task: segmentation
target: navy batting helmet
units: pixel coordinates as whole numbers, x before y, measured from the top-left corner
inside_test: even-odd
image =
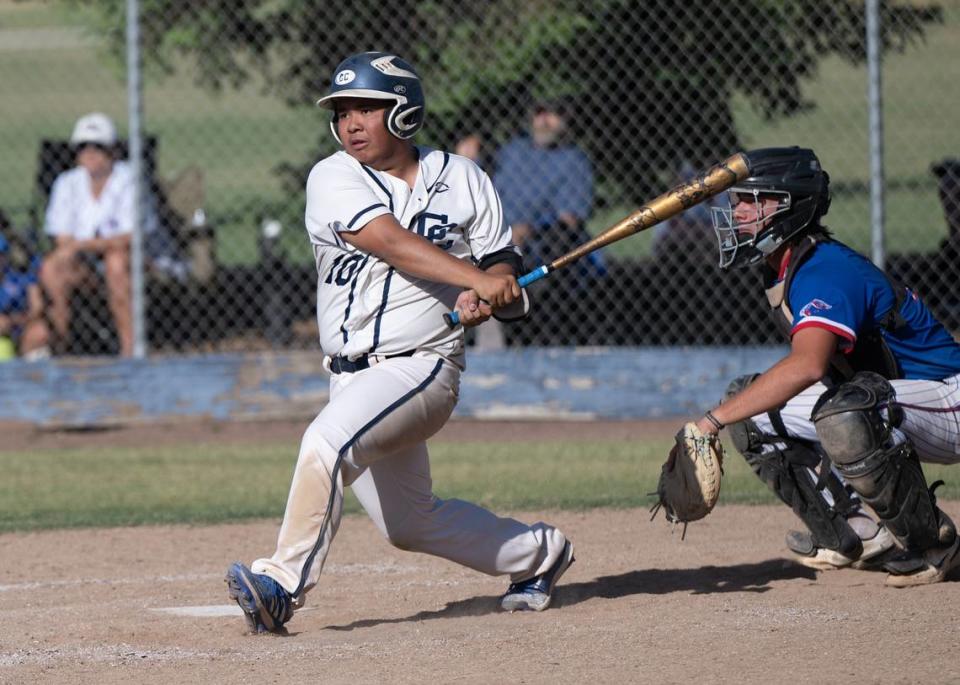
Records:
[[[339,64],[334,73],[328,94],[316,102],[318,106],[334,110],[336,98],[363,98],[394,101],[395,105],[385,113],[385,121],[388,131],[398,139],[409,139],[422,127],[425,113],[425,100],[420,79],[410,64],[396,55],[382,52],[366,52],[349,57]],[[335,138],[340,142],[335,115],[331,121],[331,129]]]
[[[714,226],[720,243],[721,267],[746,266],[757,263],[792,238],[811,228],[819,226],[819,218],[826,214],[830,205],[829,176],[822,168],[813,150],[799,147],[760,149],[748,152],[751,175],[729,190],[732,209],[718,208],[713,209]],[[735,221],[732,208],[748,197],[758,206],[760,196],[777,198],[777,208],[765,217],[759,212],[755,221],[744,223]]]

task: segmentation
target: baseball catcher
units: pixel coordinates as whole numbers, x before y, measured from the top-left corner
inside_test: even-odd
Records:
[[[829,178],[812,150],[793,147],[749,151],[750,176],[729,188],[730,209],[713,209],[722,269],[756,265],[763,273],[765,289],[774,320],[791,342],[789,353],[766,372],[739,377],[731,381],[724,400],[695,422],[699,432],[711,437],[727,426],[733,443],[755,473],[796,514],[807,530],[788,532],[786,544],[802,564],[818,569],[853,567],[886,569],[888,586],[902,587],[940,582],[960,561],[960,542],[954,524],[938,506],[920,462],[958,463],[960,454],[960,347],[914,291],[891,279],[866,258],[835,239],[821,220],[830,206]]]

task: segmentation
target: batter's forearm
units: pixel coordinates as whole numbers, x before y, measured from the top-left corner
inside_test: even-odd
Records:
[[[510,264],[505,262],[501,262],[491,266],[485,270],[488,274],[511,275],[517,276],[518,275]]]
[[[373,254],[399,271],[426,280],[472,289],[484,274],[468,262],[455,258],[420,236],[379,217],[358,232],[341,234],[346,241],[364,251]]]
[[[385,254],[377,255],[399,271],[427,280],[467,288],[474,287],[480,271],[470,263],[453,257],[424,239],[412,234],[408,234],[410,240],[403,239],[391,244]]]

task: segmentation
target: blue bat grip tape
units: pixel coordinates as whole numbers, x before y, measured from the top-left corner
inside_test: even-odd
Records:
[[[518,279],[518,285],[522,288],[527,286],[532,283],[545,277],[549,272],[549,266],[543,265],[523,276]],[[452,328],[459,325],[460,321],[458,312],[453,311],[444,315],[444,319],[448,326]]]

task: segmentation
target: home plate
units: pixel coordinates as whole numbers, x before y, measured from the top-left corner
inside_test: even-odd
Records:
[[[179,616],[194,617],[210,617],[233,616],[242,616],[243,612],[237,604],[230,605],[216,605],[157,608],[151,610],[155,611]]]
[[[190,606],[159,608],[153,608],[150,610],[154,611],[178,616],[193,617],[213,617],[236,616],[242,616],[243,612],[237,604],[229,605],[212,605]],[[310,611],[316,607],[304,607],[297,612]]]

